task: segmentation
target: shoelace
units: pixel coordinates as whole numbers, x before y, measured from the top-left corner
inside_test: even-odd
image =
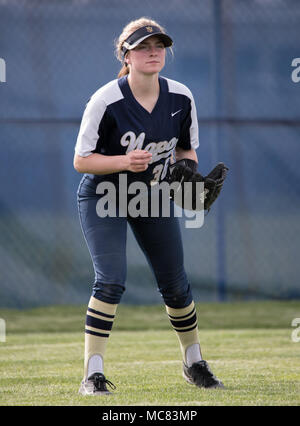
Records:
[[[116,389],[116,386],[111,382],[107,379],[106,379],[104,375],[95,375],[94,380],[94,385],[97,390],[103,390],[103,384],[105,384],[109,385],[110,388],[114,390]]]

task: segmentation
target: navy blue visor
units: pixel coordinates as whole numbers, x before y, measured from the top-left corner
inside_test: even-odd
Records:
[[[161,31],[159,27],[155,26],[148,25],[140,28],[132,33],[123,43],[122,47],[122,51],[124,56],[130,50],[134,49],[136,46],[149,37],[154,36],[158,36],[167,48],[173,45],[173,40],[166,34]]]

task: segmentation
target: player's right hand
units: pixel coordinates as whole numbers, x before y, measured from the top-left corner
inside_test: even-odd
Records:
[[[148,165],[152,158],[152,154],[148,151],[142,150],[137,149],[132,151],[125,155],[126,166],[126,170],[128,170],[132,172],[141,172],[145,171],[148,167]]]

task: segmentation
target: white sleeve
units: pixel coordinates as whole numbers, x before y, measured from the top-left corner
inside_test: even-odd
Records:
[[[87,104],[83,115],[77,139],[75,147],[75,151],[79,156],[86,157],[92,154],[96,147],[99,137],[98,130],[102,119],[106,110],[106,104],[103,99],[99,96],[93,95]]]
[[[185,143],[195,150],[199,147],[199,138],[198,131],[199,133],[198,125],[198,121],[196,107],[193,95],[192,94],[188,88],[187,90],[187,96],[189,97],[191,104],[191,110],[189,115],[186,119],[186,123],[183,123],[183,129],[187,131],[182,133],[186,134],[185,138],[184,136],[183,144]],[[188,128],[185,129],[186,125],[187,124],[188,124]]]
[[[189,98],[191,103],[191,109],[190,116],[186,120],[186,125],[188,126],[185,132],[186,136],[183,142],[189,144],[191,148],[196,150],[199,146],[199,133],[197,112],[195,102],[192,93],[188,87],[183,84],[173,80],[167,79],[169,90],[172,93],[181,94]]]
[[[192,121],[190,129],[191,146],[195,151],[199,146],[199,135],[198,120],[196,107],[195,103],[194,98],[191,92],[191,115]]]

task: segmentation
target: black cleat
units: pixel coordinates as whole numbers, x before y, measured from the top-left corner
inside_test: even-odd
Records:
[[[113,383],[106,379],[104,375],[101,373],[94,373],[87,379],[82,381],[81,385],[79,389],[79,393],[83,395],[108,395],[113,394],[108,390],[106,385],[109,385],[110,388],[114,390],[116,387]]]
[[[183,377],[188,383],[196,385],[197,387],[212,388],[225,388],[222,382],[214,376],[210,369],[208,364],[204,359],[195,363],[193,363],[191,367],[187,367],[183,362]]]

